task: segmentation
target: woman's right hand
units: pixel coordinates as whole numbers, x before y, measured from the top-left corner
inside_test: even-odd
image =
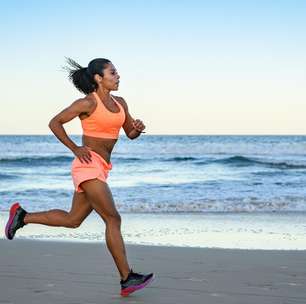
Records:
[[[91,157],[90,150],[93,150],[90,147],[86,146],[77,146],[73,151],[73,152],[77,158],[78,157],[82,164],[84,160],[86,163],[90,163],[91,161]]]

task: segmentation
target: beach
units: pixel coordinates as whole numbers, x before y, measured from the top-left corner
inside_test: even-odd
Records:
[[[91,1],[89,6],[87,1],[2,1],[0,5],[1,29],[5,42],[2,48],[2,114],[0,127],[0,304],[139,304],[306,304],[306,110],[305,63],[306,1],[222,1]],[[121,277],[116,265],[123,271],[125,294],[148,283],[145,287],[125,297],[121,296]],[[123,256],[121,235],[126,248],[127,260]],[[134,273],[127,276],[127,262]],[[145,277],[136,275],[153,273],[155,277]],[[95,156],[99,157],[99,166],[93,161]]]
[[[147,135],[133,141],[121,136],[112,153],[111,161],[113,165],[107,181],[118,211],[123,216],[122,229],[123,237],[128,244],[211,248],[285,250],[306,250],[306,177],[305,136],[265,136]],[[2,135],[0,139],[0,224],[5,225],[10,207],[14,202],[18,202],[27,212],[37,212],[54,209],[70,210],[74,191],[71,175],[71,166],[74,156],[54,135]],[[82,242],[103,241],[105,228],[102,219],[93,211],[78,229],[37,225],[30,225],[17,232],[19,238]],[[81,135],[72,135],[72,141],[81,146]],[[0,239],[4,237],[3,231],[0,231]]]
[[[150,285],[126,298],[120,297],[120,277],[112,257],[105,244],[105,224],[96,212],[92,212],[77,229],[33,224],[27,225],[18,231],[13,241],[5,239],[4,230],[10,207],[16,201],[28,212],[44,211],[54,209],[70,210],[73,192],[70,168],[73,155],[52,136],[20,136],[0,136],[1,167],[0,182],[0,240],[1,255],[0,262],[0,304],[23,303],[68,303],[72,304],[119,303],[246,304],[306,304],[306,230],[305,187],[306,177],[305,136],[147,136],[135,141],[130,141],[123,137],[118,143],[112,157],[113,166],[108,181],[117,208],[122,217],[122,235],[126,245],[129,264],[134,271],[144,273],[155,272],[155,279]],[[81,136],[74,136],[73,140],[80,145]]]
[[[83,304],[106,303],[198,303],[255,304],[306,303],[306,251],[282,250],[255,250],[233,249],[194,248],[158,246],[126,245],[127,253],[130,266],[136,271],[144,273],[149,272],[155,272],[155,280],[144,289],[136,292],[125,298],[120,297],[119,274],[105,243],[85,243],[57,241],[27,240],[17,238],[12,241],[0,239],[1,254],[0,263],[0,303],[29,303],[33,304],[78,303]]]

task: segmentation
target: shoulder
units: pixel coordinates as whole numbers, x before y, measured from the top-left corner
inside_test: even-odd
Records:
[[[88,95],[87,96],[77,99],[72,103],[72,106],[77,108],[82,112],[87,112],[94,108],[96,104],[96,102],[94,98],[92,96]]]
[[[81,98],[77,99],[73,102],[73,103],[81,105],[83,104],[84,105],[91,105],[95,104],[95,100],[92,96],[88,95]]]
[[[128,106],[126,102],[123,97],[112,95],[116,100],[117,101],[123,106],[125,110],[128,110]]]

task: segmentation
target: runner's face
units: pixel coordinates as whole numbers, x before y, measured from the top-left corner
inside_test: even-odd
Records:
[[[108,63],[106,67],[103,72],[104,76],[103,79],[101,76],[101,81],[100,83],[102,87],[111,90],[118,90],[119,84],[119,79],[120,77],[115,67],[112,63]]]

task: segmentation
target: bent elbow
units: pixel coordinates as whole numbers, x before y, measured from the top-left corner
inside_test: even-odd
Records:
[[[53,122],[54,121],[50,120],[48,126],[50,129],[51,129]]]
[[[56,122],[57,123],[58,122],[54,119],[51,119],[48,125],[48,126],[51,130]]]

